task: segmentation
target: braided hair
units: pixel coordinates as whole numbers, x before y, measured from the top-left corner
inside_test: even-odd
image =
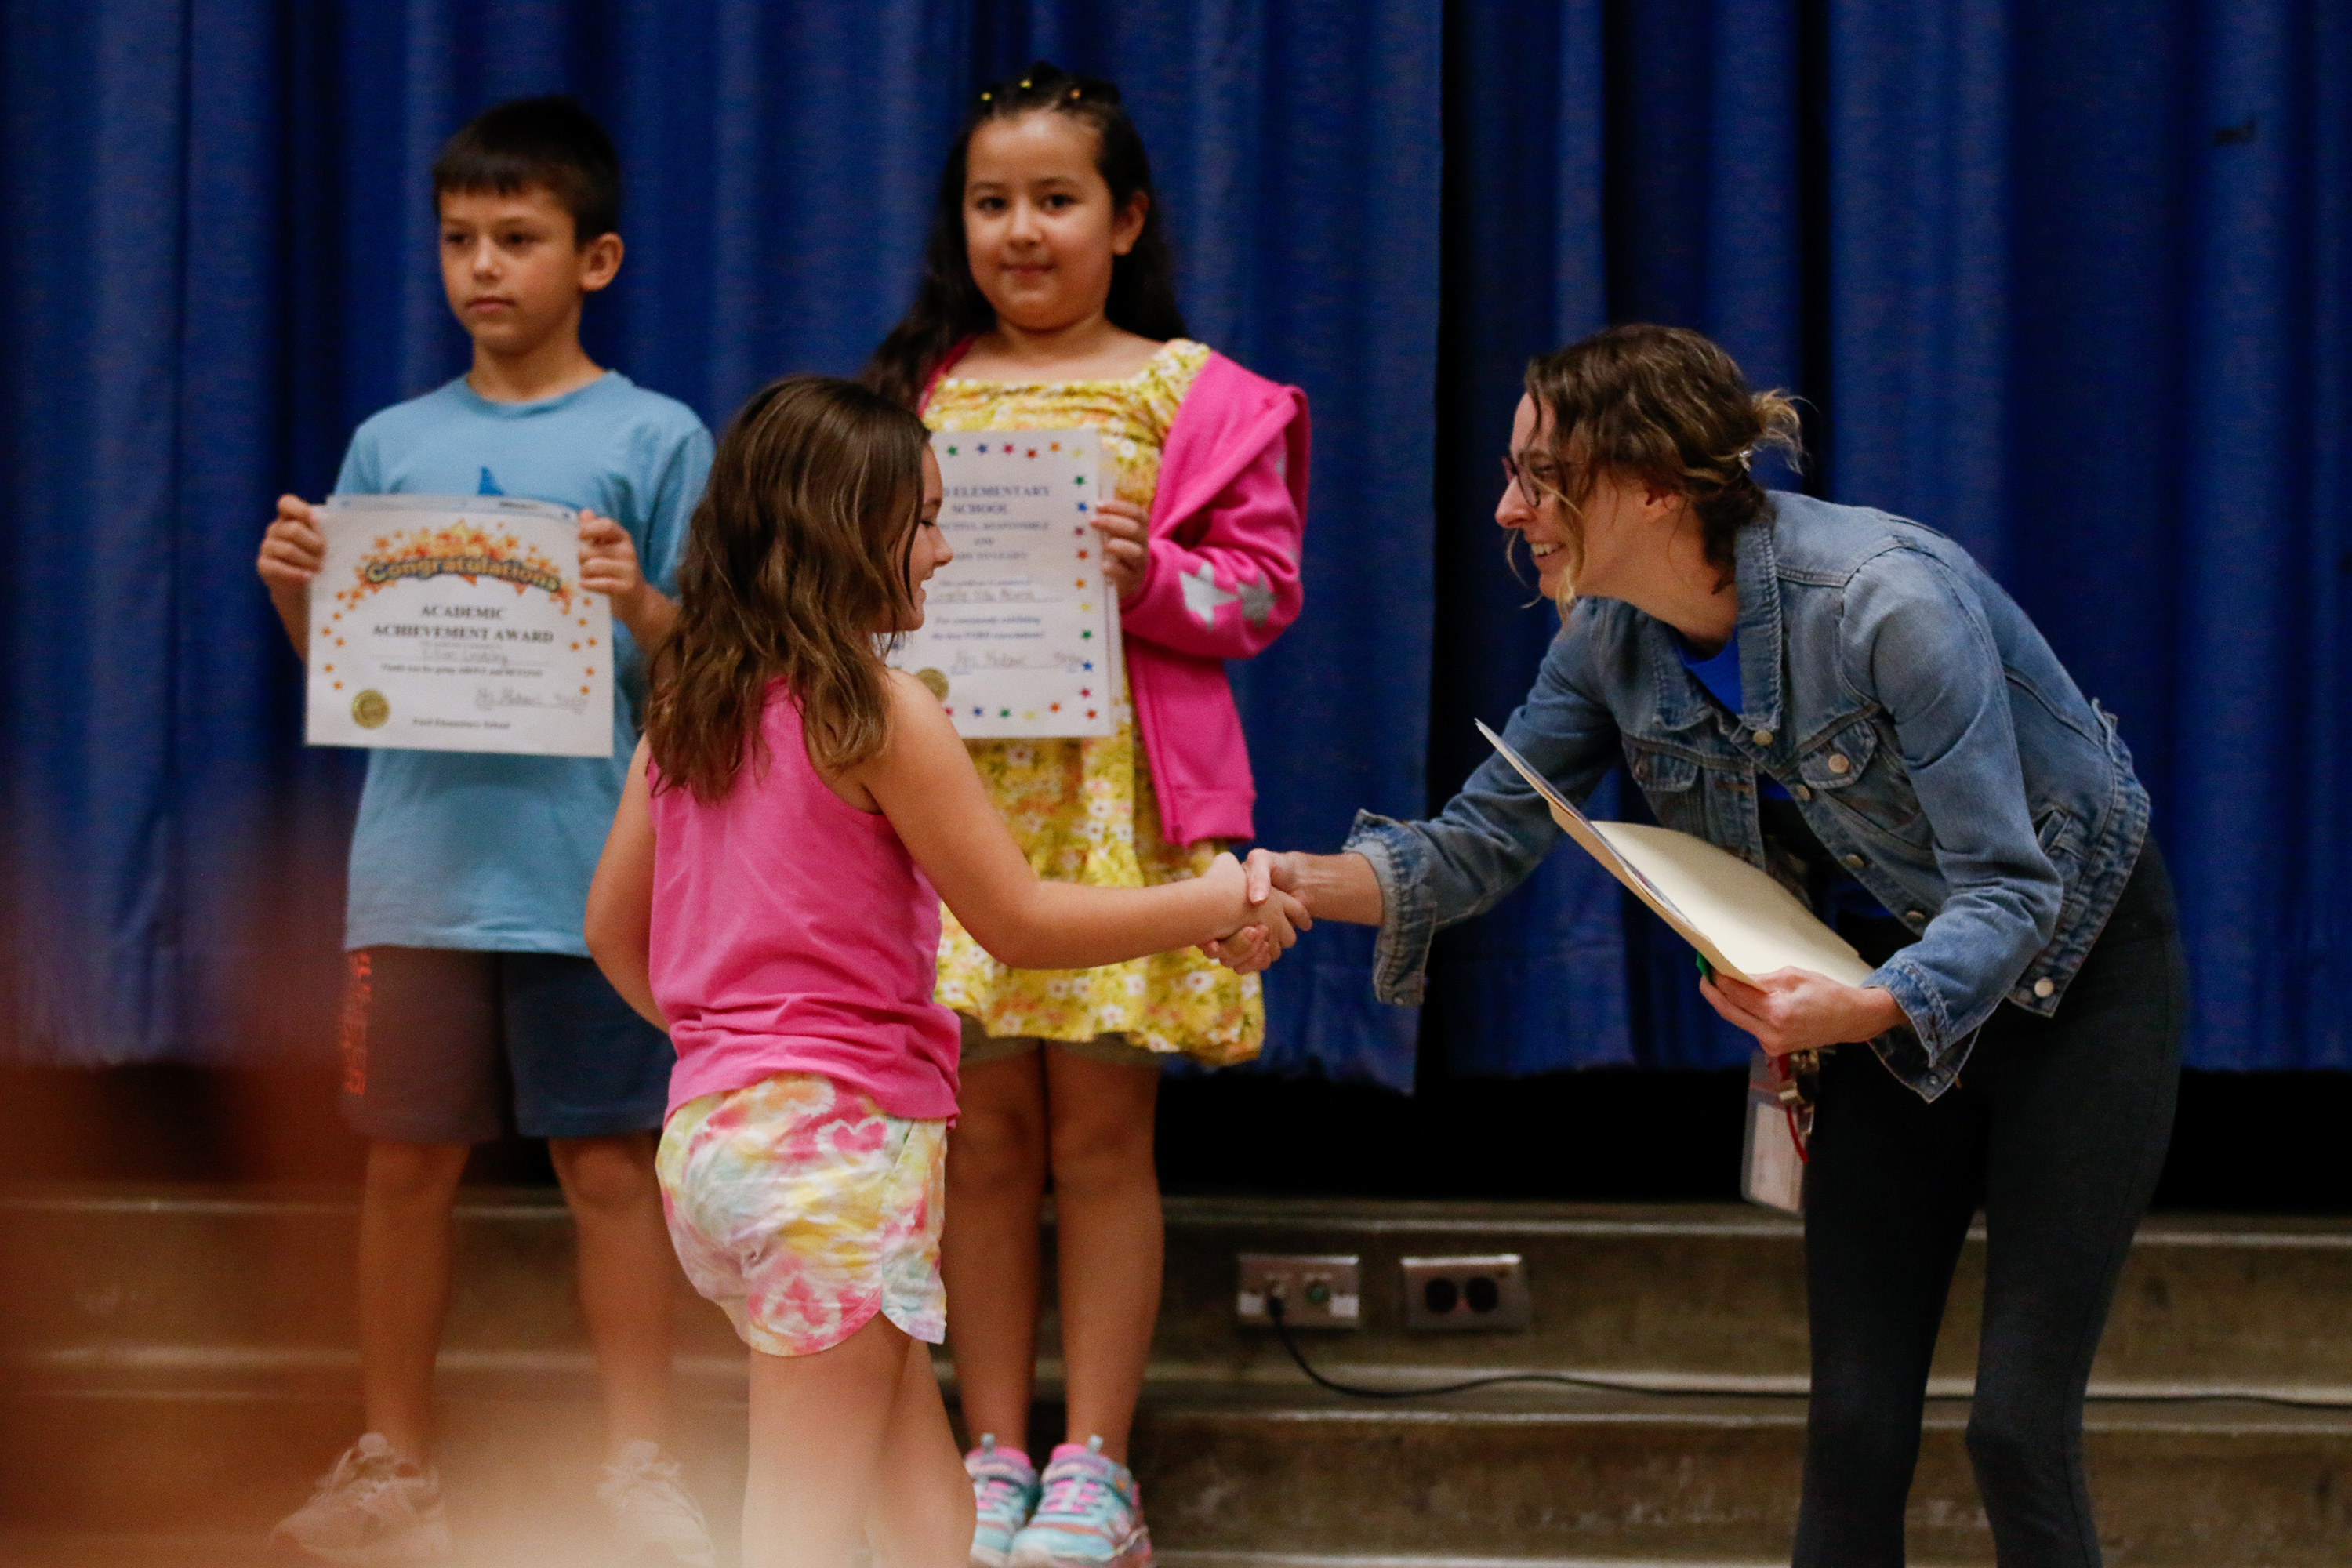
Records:
[[[1065,114],[1091,127],[1097,135],[1096,167],[1108,185],[1114,211],[1124,210],[1139,192],[1148,199],[1142,229],[1128,254],[1114,258],[1106,315],[1112,325],[1141,337],[1162,341],[1186,335],[1175,296],[1173,259],[1142,140],[1122,105],[1118,88],[1103,79],[1076,75],[1043,61],[980,92],[967,114],[941,173],[920,282],[909,310],[877,347],[860,376],[865,384],[906,405],[913,407],[940,363],[959,342],[993,327],[994,314],[971,275],[962,219],[969,150],[973,134],[984,123],[1013,121],[1039,111]]]

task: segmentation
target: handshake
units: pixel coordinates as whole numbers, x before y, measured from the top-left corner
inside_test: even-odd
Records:
[[[1314,862],[1331,859],[1353,859],[1368,874],[1370,868],[1358,857],[1318,857],[1254,848],[1241,866],[1245,900],[1256,918],[1223,937],[1202,944],[1202,951],[1237,974],[1257,974],[1272,965],[1296,941],[1297,931],[1311,928],[1316,911],[1310,887]],[[1376,888],[1372,922],[1379,920]],[[1349,914],[1334,911],[1336,918],[1349,919]]]

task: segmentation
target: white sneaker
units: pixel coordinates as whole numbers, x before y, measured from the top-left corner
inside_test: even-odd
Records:
[[[339,1458],[309,1502],[280,1522],[272,1532],[269,1545],[320,1559],[376,1568],[437,1563],[448,1555],[449,1542],[437,1475],[399,1457],[382,1435],[369,1432]]]
[[[607,1465],[597,1494],[610,1514],[620,1549],[620,1562],[635,1568],[715,1568],[714,1553],[703,1511],[680,1482],[677,1464],[663,1458],[656,1444],[642,1438],[628,1445],[617,1464]]]

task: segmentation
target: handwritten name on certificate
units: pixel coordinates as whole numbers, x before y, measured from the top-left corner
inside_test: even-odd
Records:
[[[945,488],[940,521],[955,558],[928,582],[925,626],[903,638],[889,662],[918,676],[940,700],[961,734],[970,739],[1098,736],[1116,732],[1114,701],[1123,691],[1117,601],[1104,573],[1102,542],[1092,522],[1107,479],[1098,435],[1091,430],[940,431],[931,438]]]
[[[317,513],[327,544],[326,564],[310,584],[306,740],[312,744],[604,757],[613,754],[613,642],[608,599],[583,589],[579,575],[578,514],[568,508],[516,498],[389,495],[333,497]]]

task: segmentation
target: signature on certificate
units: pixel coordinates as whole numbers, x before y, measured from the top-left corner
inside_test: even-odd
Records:
[[[484,710],[512,709],[559,709],[576,714],[584,712],[591,699],[586,693],[535,693],[520,691],[510,686],[496,688],[477,687],[476,708]]]
[[[1048,651],[1017,652],[996,649],[959,649],[950,663],[950,674],[959,677],[1002,671],[1039,670],[1077,674],[1085,663],[1078,656]]]

